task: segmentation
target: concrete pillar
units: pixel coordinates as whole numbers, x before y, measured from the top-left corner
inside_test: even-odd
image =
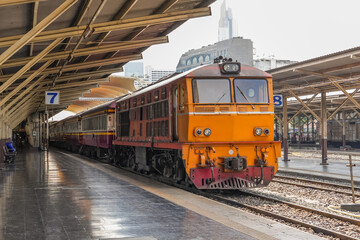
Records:
[[[296,133],[295,135],[296,131],[296,116],[293,120],[292,127],[293,127],[293,131],[291,132],[293,132],[293,136],[292,139],[296,142],[297,141],[296,138]]]
[[[322,160],[321,165],[328,165],[327,160],[327,118],[326,93],[327,92],[323,91],[321,93],[321,142],[322,156]]]
[[[301,145],[301,136],[302,132],[301,129],[302,123],[301,116],[298,116],[298,140],[297,144],[300,149]]]
[[[306,121],[307,131],[307,138],[306,136],[307,141],[308,143],[310,139],[309,138],[309,119],[310,118],[306,117]]]
[[[312,116],[311,127],[312,125],[312,140],[315,144],[316,143],[315,138],[315,131],[314,126],[315,128],[314,120],[314,116]]]
[[[284,157],[284,161],[289,161],[288,156],[288,122],[287,105],[287,96],[284,95],[283,98],[283,139]]]
[[[344,110],[342,113],[342,126],[343,124],[342,129],[342,146],[345,147],[346,143],[346,114]]]

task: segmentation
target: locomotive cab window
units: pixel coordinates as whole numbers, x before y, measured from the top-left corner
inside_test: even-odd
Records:
[[[230,103],[231,101],[231,95],[230,80],[226,79],[195,79],[192,81],[193,93],[193,102],[196,103]]]
[[[269,103],[268,88],[267,80],[263,79],[235,79],[234,81],[235,101],[238,103]]]

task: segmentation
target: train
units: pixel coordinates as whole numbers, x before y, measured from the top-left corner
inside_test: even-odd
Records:
[[[145,174],[158,175],[169,180],[190,185],[200,189],[238,189],[268,186],[278,169],[278,160],[281,155],[281,141],[274,141],[274,111],[272,79],[271,75],[256,68],[228,59],[216,58],[213,64],[203,65],[185,72],[174,74],[155,83],[112,101],[54,124],[50,128],[50,143],[95,158],[106,160],[115,165]]]

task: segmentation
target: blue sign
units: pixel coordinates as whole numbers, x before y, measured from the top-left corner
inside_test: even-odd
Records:
[[[59,91],[46,91],[45,94],[45,104],[50,105],[52,105],[59,104],[60,100],[59,102],[60,95]]]
[[[281,95],[273,95],[274,106],[277,107],[282,107],[283,105],[283,96]]]

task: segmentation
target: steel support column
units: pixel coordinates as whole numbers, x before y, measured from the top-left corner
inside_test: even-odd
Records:
[[[328,165],[327,160],[327,114],[326,97],[326,93],[327,92],[323,91],[321,93],[321,144],[322,156],[322,160],[321,165]]]
[[[342,113],[342,146],[345,147],[346,143],[346,113],[344,110]]]
[[[284,157],[284,161],[289,161],[288,156],[288,122],[287,105],[287,96],[284,96],[283,99],[283,141]]]

